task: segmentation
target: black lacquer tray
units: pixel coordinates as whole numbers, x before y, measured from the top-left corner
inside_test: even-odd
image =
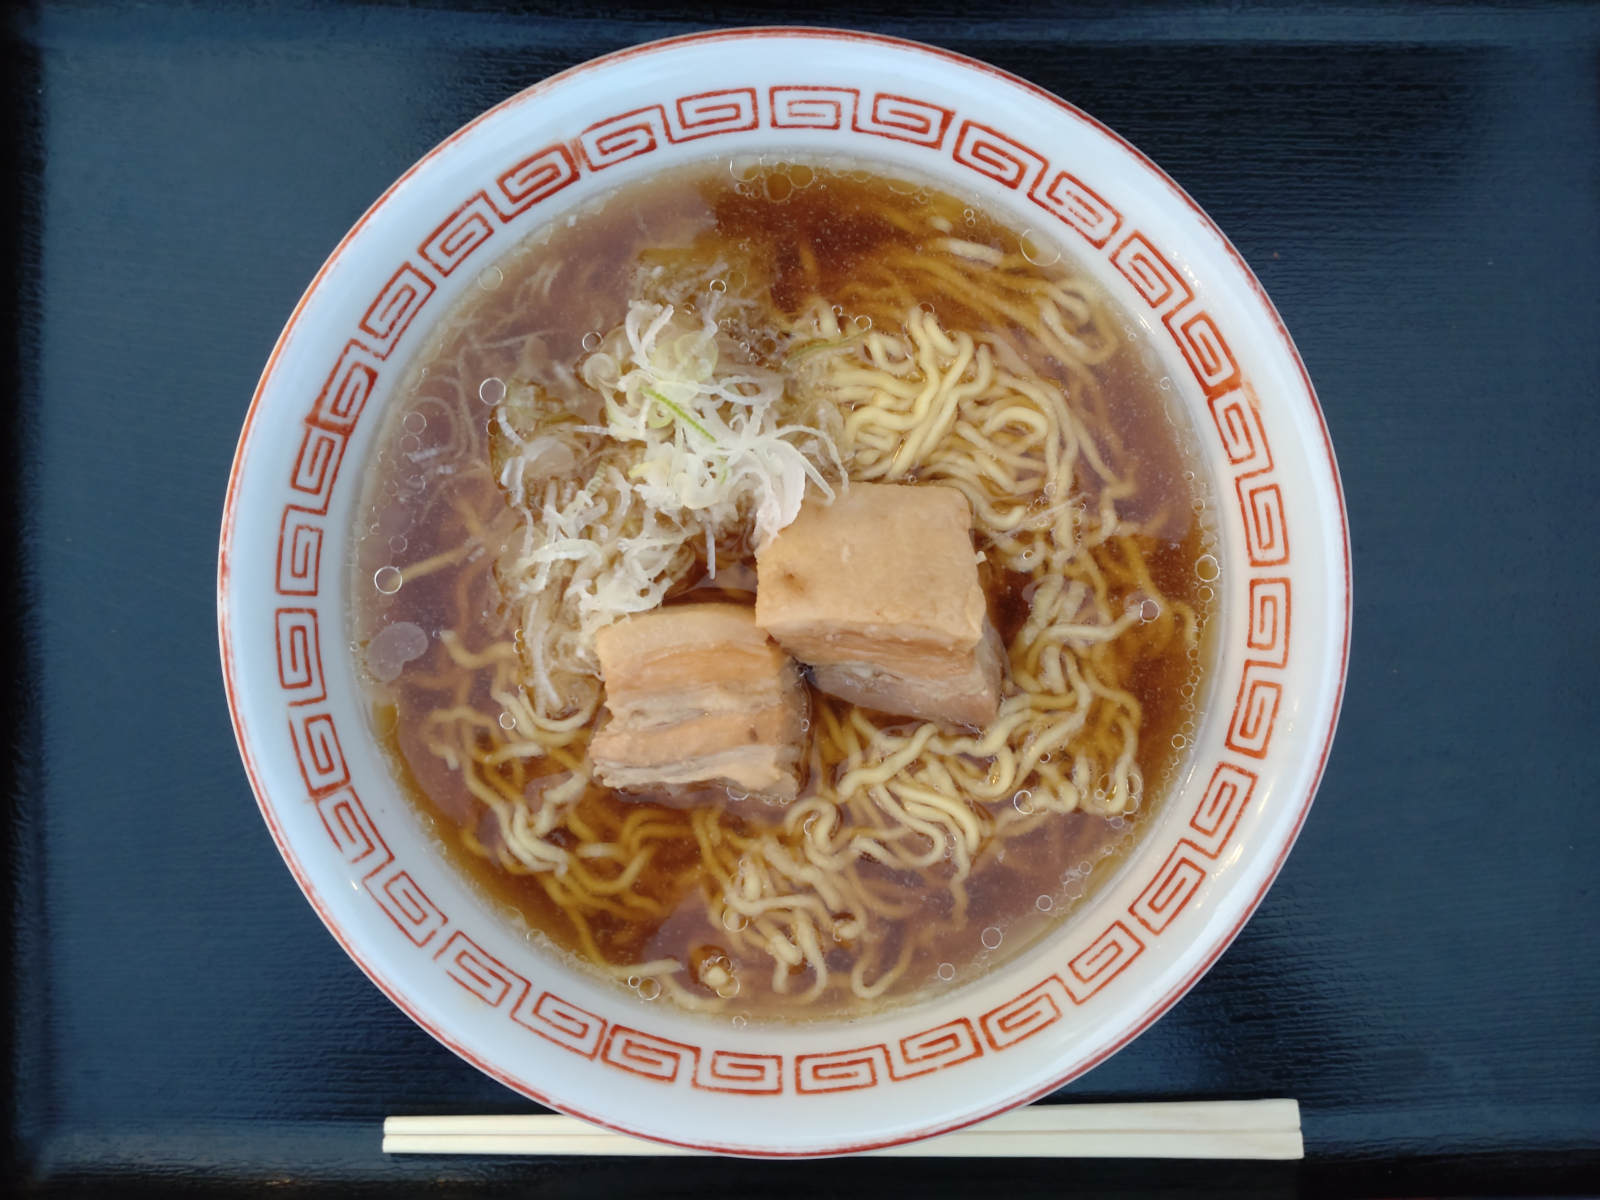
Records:
[[[1600,44],[1600,7],[1055,7],[998,0],[976,14],[962,6],[676,7],[50,4],[10,12],[4,45],[7,332],[8,723],[9,1185],[31,1194],[537,1195],[1005,1191],[1019,1196],[1573,1194],[1600,1187],[1600,623]],[[1308,1153],[1304,1163],[603,1160],[385,1158],[378,1141],[385,1114],[537,1111],[436,1044],[378,993],[318,923],[271,844],[239,764],[223,699],[214,625],[215,550],[223,491],[243,412],[275,336],[318,265],[370,201],[437,140],[505,96],[591,56],[654,37],[777,17],[915,37],[995,63],[1065,97],[1121,133],[1163,166],[1227,232],[1277,303],[1317,385],[1343,473],[1355,552],[1355,632],[1345,711],[1324,784],[1295,852],[1256,916],[1213,971],[1156,1027],[1055,1099],[1298,1098]]]

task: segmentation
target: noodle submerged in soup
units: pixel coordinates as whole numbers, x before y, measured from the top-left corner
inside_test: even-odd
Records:
[[[1186,428],[1137,333],[1084,272],[1048,244],[932,187],[835,164],[787,161],[695,167],[619,190],[536,234],[478,277],[412,364],[379,437],[356,530],[354,644],[397,775],[454,860],[527,936],[651,998],[726,1014],[816,1016],[914,1000],[976,977],[1047,933],[1110,873],[1177,774],[1195,727],[1215,564],[1214,527]],[[864,560],[938,566],[891,634],[853,611],[880,601],[846,594]],[[805,561],[829,519],[860,510],[837,561]],[[802,608],[811,588],[845,596],[779,625],[777,563]],[[878,506],[910,513],[907,535],[873,550]],[[947,528],[917,514],[931,500]]]

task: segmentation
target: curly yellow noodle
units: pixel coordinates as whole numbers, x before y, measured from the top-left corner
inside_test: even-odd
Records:
[[[739,268],[751,283],[728,298],[775,326],[799,411],[829,410],[849,479],[953,486],[969,499],[984,569],[1027,580],[1028,610],[1006,645],[1007,684],[997,716],[982,730],[959,731],[912,719],[889,725],[828,696],[813,704],[808,790],[766,822],[712,803],[679,811],[644,802],[619,818],[593,783],[585,749],[603,694],[574,643],[570,597],[590,594],[604,564],[579,557],[536,562],[525,546],[490,560],[498,516],[456,504],[461,543],[403,569],[405,583],[457,566],[457,626],[438,635],[444,650],[412,678],[451,699],[424,716],[423,741],[493,818],[495,838],[464,825],[459,838],[468,851],[533,879],[569,925],[577,953],[616,978],[653,979],[673,1002],[698,1011],[723,1012],[730,999],[675,957],[620,963],[606,947],[617,923],[670,917],[679,901],[648,883],[662,856],[689,856],[698,866],[682,876],[702,897],[706,943],[741,961],[766,959],[770,990],[791,1006],[882,998],[905,982],[917,957],[968,921],[968,882],[1043,830],[1062,840],[1063,818],[1080,811],[1114,818],[1132,811],[1145,791],[1138,757],[1143,710],[1128,682],[1136,665],[1155,653],[1197,653],[1200,615],[1156,586],[1148,558],[1166,511],[1134,521],[1122,513],[1141,488],[1097,373],[1121,347],[1116,320],[1091,280],[1040,271],[1020,253],[954,234],[936,202],[907,208],[875,202],[869,213],[921,243],[861,264],[831,297],[818,296],[823,269],[803,242],[797,266],[812,295],[798,315],[776,312],[760,293],[758,265]],[[546,430],[591,471],[583,489],[597,506],[586,536],[607,547],[658,528],[622,487],[631,460],[578,423],[553,421]],[[518,635],[471,649],[463,638],[480,584],[492,567],[497,577],[542,571],[543,588],[523,588],[506,622]],[[450,445],[488,464],[491,435],[437,399],[428,419],[448,422]],[[697,250],[651,252],[646,261],[669,282],[728,268]],[[508,318],[473,347],[531,354]],[[521,281],[521,302],[549,294],[557,275],[542,269]],[[466,401],[473,391],[465,366],[441,378]],[[698,550],[673,559],[674,578],[687,578]],[[538,496],[554,504],[554,480]]]

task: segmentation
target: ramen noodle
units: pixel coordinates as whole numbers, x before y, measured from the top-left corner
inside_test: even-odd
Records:
[[[978,976],[1047,933],[1111,872],[1176,779],[1199,716],[1216,526],[1190,435],[1141,333],[1073,261],[1036,234],[926,184],[831,162],[710,163],[618,189],[537,232],[477,278],[411,364],[376,443],[355,533],[352,640],[397,777],[451,859],[528,939],[647,998],[713,1014],[813,1017],[910,1002]]]

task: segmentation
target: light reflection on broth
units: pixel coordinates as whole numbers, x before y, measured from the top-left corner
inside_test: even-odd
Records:
[[[1016,232],[958,198],[849,167],[783,162],[701,166],[628,187],[541,232],[479,275],[412,365],[378,440],[356,529],[354,640],[398,779],[460,870],[530,937],[650,998],[715,1013],[806,1018],[905,1003],[969,981],[1055,928],[1114,868],[1176,778],[1197,721],[1216,542],[1189,436],[1142,362],[1138,334],[1073,261],[1036,231]],[[796,752],[780,786],[752,795],[729,774],[695,782],[602,786],[588,746],[610,717],[613,743],[625,726],[600,685],[597,631],[683,604],[752,606],[783,498],[844,491],[841,465],[857,499],[937,486],[965,496],[985,626],[1004,672],[979,729],[911,716],[940,686],[891,673],[888,695],[918,694],[894,715],[850,703],[853,663],[833,673],[774,633],[809,671]]]

